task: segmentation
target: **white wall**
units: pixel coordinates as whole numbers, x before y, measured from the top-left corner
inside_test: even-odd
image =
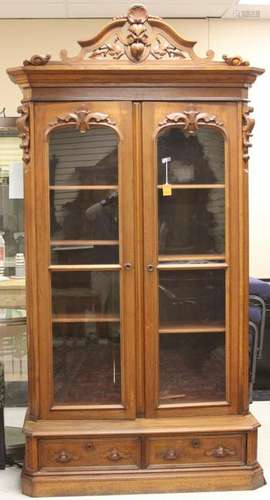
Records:
[[[217,60],[224,54],[233,55],[238,54],[250,61],[252,65],[266,68],[266,73],[258,79],[250,94],[255,110],[256,126],[254,131],[253,146],[250,152],[250,274],[259,277],[270,278],[270,233],[268,221],[270,214],[270,168],[268,156],[268,125],[270,113],[270,101],[268,97],[270,88],[270,20],[249,21],[239,20],[175,20],[168,20],[185,38],[198,41],[198,54],[203,56],[209,47],[215,50]],[[20,65],[25,58],[29,58],[35,53],[43,55],[49,53],[57,60],[60,49],[67,48],[71,55],[78,53],[77,40],[85,39],[95,34],[104,24],[104,20],[82,19],[44,20],[0,20],[0,111],[4,105],[8,116],[14,115],[20,100],[20,90],[10,82],[5,72],[6,67]]]

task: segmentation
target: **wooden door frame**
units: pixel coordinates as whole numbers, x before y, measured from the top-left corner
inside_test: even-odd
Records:
[[[157,212],[156,187],[156,146],[155,139],[158,129],[158,123],[163,121],[168,113],[183,112],[190,109],[190,104],[184,103],[169,102],[165,103],[143,103],[143,158],[144,170],[143,174],[144,190],[144,239],[145,247],[144,264],[145,286],[145,351],[146,417],[159,417],[193,415],[219,415],[231,413],[236,413],[239,409],[239,389],[243,384],[246,377],[246,370],[234,374],[234,367],[239,366],[240,358],[240,342],[247,328],[247,318],[242,318],[241,331],[239,331],[239,312],[243,306],[243,300],[244,294],[243,285],[240,281],[239,269],[240,221],[238,215],[242,210],[239,195],[240,171],[241,164],[239,160],[239,130],[241,130],[237,103],[194,103],[194,108],[200,112],[210,115],[216,115],[218,123],[222,121],[223,125],[217,125],[223,133],[225,141],[225,172],[226,252],[226,260],[229,266],[226,272],[226,316],[227,320],[226,329],[226,400],[212,403],[188,403],[180,405],[166,405],[158,406],[157,399],[159,381],[157,332],[158,328],[158,298],[157,291],[158,283]],[[154,266],[154,272],[147,272],[148,263]]]
[[[81,104],[77,103],[44,103],[36,104],[34,110],[36,123],[42,124],[36,130],[34,139],[35,149],[35,195],[36,217],[37,252],[36,257],[38,305],[38,322],[40,377],[39,383],[40,399],[40,417],[62,419],[75,418],[121,418],[135,418],[136,412],[135,403],[135,309],[134,208],[134,184],[131,103],[125,102],[90,102]],[[103,113],[108,115],[113,128],[118,132],[119,140],[119,212],[122,216],[119,232],[120,259],[119,266],[115,265],[106,266],[108,270],[119,269],[121,280],[120,292],[121,350],[121,383],[122,405],[61,405],[53,403],[52,344],[51,309],[50,272],[55,266],[50,265],[50,252],[49,245],[50,231],[49,208],[49,169],[47,137],[49,124],[57,121],[59,116],[76,113],[81,109],[85,109],[98,114]],[[130,267],[125,267],[125,263],[131,263]],[[90,269],[91,265],[81,267]],[[96,271],[98,266],[92,266]]]

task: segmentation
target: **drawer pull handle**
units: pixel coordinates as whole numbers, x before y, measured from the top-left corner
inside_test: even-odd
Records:
[[[118,461],[125,457],[115,448],[113,449],[107,454],[107,458],[112,461]]]
[[[229,456],[234,456],[236,455],[236,451],[233,449],[227,448],[221,445],[217,447],[210,450],[206,451],[206,455],[209,456],[213,456],[217,458],[223,458]]]
[[[71,461],[72,460],[76,460],[77,458],[77,457],[65,451],[61,451],[61,452],[55,455],[54,460],[57,462],[63,463],[67,463]]]
[[[179,452],[173,449],[169,449],[167,450],[162,454],[164,455],[162,455],[165,460],[174,460],[178,458],[179,454]]]

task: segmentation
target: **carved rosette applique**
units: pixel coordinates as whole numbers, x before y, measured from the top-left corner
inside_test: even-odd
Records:
[[[23,161],[25,164],[29,163],[30,159],[30,138],[29,115],[30,111],[29,109],[29,105],[24,103],[16,109],[21,116],[17,119],[18,136],[21,138],[21,143],[20,147],[23,151],[23,155],[22,157]]]
[[[29,59],[27,59],[23,61],[23,66],[41,66],[45,65],[50,61],[51,57],[51,55],[47,54],[46,56],[42,56],[35,54]]]
[[[222,58],[228,66],[248,66],[250,65],[249,61],[246,61],[241,58],[243,57],[238,56],[228,57],[227,55],[223,55]]]
[[[212,456],[216,458],[223,458],[236,455],[236,453],[235,449],[229,448],[227,448],[222,445],[221,445],[217,447],[206,451],[205,454],[207,457]]]
[[[253,107],[246,105],[244,109],[243,115],[242,118],[242,128],[243,150],[243,160],[247,163],[249,159],[249,149],[252,145],[250,141],[250,137],[252,137],[252,132],[255,124],[255,120],[248,115],[254,111]]]
[[[206,62],[213,59],[214,55],[214,51],[207,51],[207,58],[201,58],[196,55],[193,49],[196,42],[188,41],[183,39],[169,26],[160,17],[150,16],[144,6],[140,5],[134,5],[129,10],[126,16],[116,18],[102,31],[100,35],[90,40],[82,41],[78,42],[81,47],[81,52],[76,57],[68,57],[66,49],[61,51],[60,56],[63,62],[68,64],[86,62],[90,59],[128,60],[135,63],[140,63],[148,59],[152,60],[171,59],[190,59],[202,62]]]
[[[205,125],[209,124],[219,126],[217,127],[222,127],[223,123],[217,120],[217,118],[214,114],[210,114],[203,112],[197,111],[193,108],[182,112],[176,112],[168,114],[165,119],[159,122],[159,126],[166,126],[164,125],[174,124],[182,126],[184,131],[188,135],[195,135],[198,130],[200,125],[204,124]]]
[[[62,127],[68,125],[73,125],[82,133],[86,133],[91,125],[108,125],[115,126],[115,122],[113,122],[107,114],[99,112],[92,112],[86,109],[82,109],[75,112],[68,113],[68,114],[57,117],[56,121],[50,123],[48,128],[46,132],[46,135],[54,128]]]

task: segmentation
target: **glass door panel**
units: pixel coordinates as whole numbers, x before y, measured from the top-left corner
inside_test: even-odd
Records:
[[[162,189],[158,189],[159,232],[159,252],[160,256],[174,255],[189,256],[193,255],[197,257],[201,255],[208,256],[220,256],[224,255],[225,249],[225,240],[224,236],[225,218],[224,210],[225,206],[224,199],[224,189],[180,189],[174,188],[171,196],[163,196]]]
[[[97,318],[101,320],[108,317],[115,317],[119,320],[119,272],[105,271],[98,270],[96,271],[79,271],[52,272],[52,319],[63,318],[63,322],[74,316],[78,318]]]
[[[224,139],[219,130],[211,128],[203,127],[199,128],[195,135],[187,135],[183,129],[178,126],[169,126],[162,129],[159,134],[157,139],[158,157],[158,184],[164,184],[166,177],[165,166],[162,162],[163,157],[170,157],[169,168],[169,179],[170,184],[224,184]]]
[[[159,394],[159,405],[172,405],[190,403],[199,403],[215,401],[224,401],[226,397],[225,388],[225,342],[224,333],[217,332],[212,328],[210,333],[206,328],[199,333],[183,333],[179,334],[172,333],[168,333],[160,335],[159,346],[160,351],[159,360],[160,381]]]
[[[82,271],[72,271],[72,266],[97,264],[101,266],[119,262],[118,191],[118,139],[115,130],[103,126],[90,128],[84,135],[74,128],[59,128],[51,132],[49,139],[50,163],[50,198],[51,262],[55,264],[71,266],[71,270],[52,272],[51,278],[52,294],[54,397],[55,403],[68,404],[89,404],[96,405],[121,403],[120,337],[121,331],[119,296],[119,271],[86,270]],[[105,189],[112,182],[111,189]]]
[[[59,128],[51,132],[49,138],[50,185],[62,186],[65,185],[77,186],[92,185],[118,185],[118,138],[116,132],[111,128],[104,126],[97,126],[93,125],[90,129],[81,134],[73,127]]]
[[[71,322],[62,323],[57,321],[53,321],[53,359],[54,381],[54,399],[57,404],[76,404],[81,405],[89,404],[94,405],[117,404],[121,403],[120,322],[116,318],[108,321],[89,321],[86,316],[84,321],[76,323],[76,318]]]
[[[91,113],[71,112],[70,104],[54,105],[46,110],[48,121],[53,126],[47,135],[48,144],[47,171],[43,180],[48,186],[49,253],[43,256],[48,259],[50,299],[50,315],[51,344],[49,353],[51,360],[50,399],[53,411],[58,413],[69,412],[79,417],[80,406],[89,411],[89,416],[95,418],[132,416],[134,412],[134,380],[133,371],[135,363],[134,354],[134,280],[133,205],[126,207],[132,196],[133,178],[131,131],[131,103],[91,103]],[[86,116],[91,120],[81,128],[71,122],[77,113],[78,122]],[[66,113],[73,118],[60,125],[52,120]],[[129,168],[124,170],[124,158]]]
[[[195,325],[199,328],[207,330],[210,326],[214,328],[225,328],[225,274],[224,270],[199,270],[177,271],[173,270],[167,271],[159,271],[159,314],[160,328],[163,330],[167,328],[181,329],[186,326],[190,328]]]

